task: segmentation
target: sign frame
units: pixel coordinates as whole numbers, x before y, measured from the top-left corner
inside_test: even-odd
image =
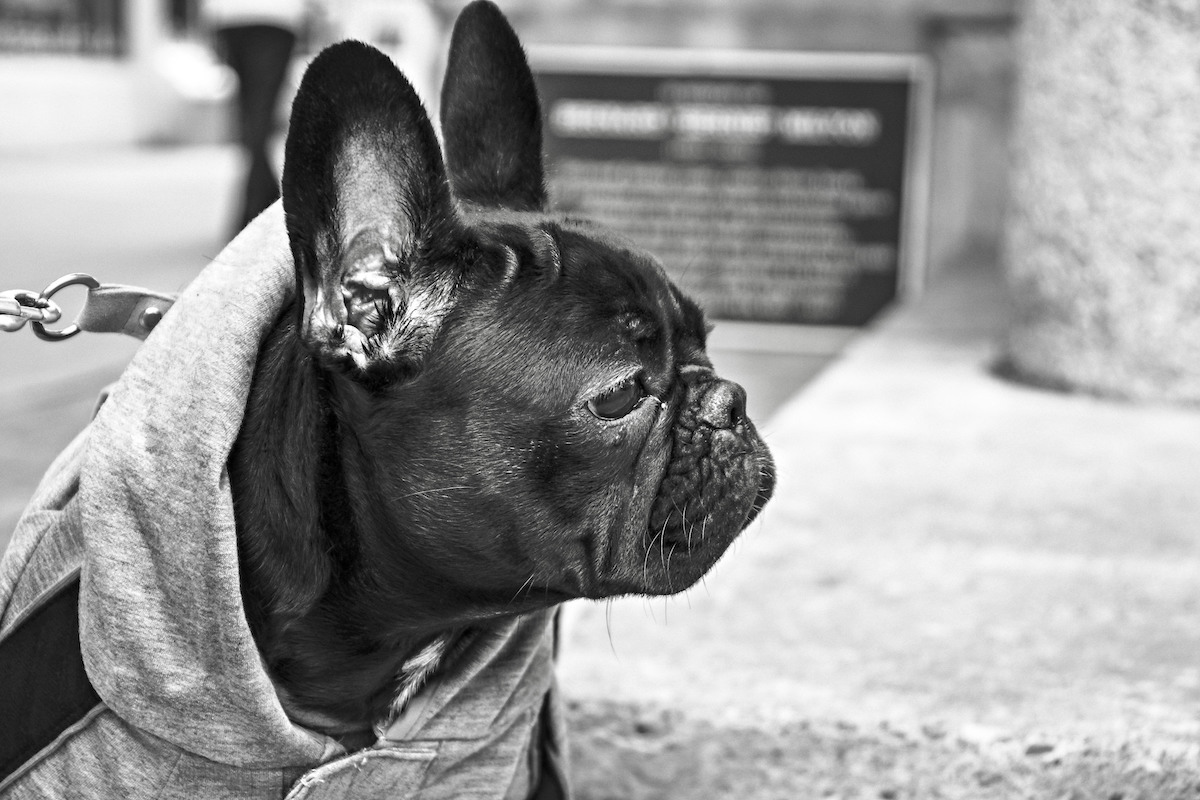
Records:
[[[532,45],[526,49],[534,74],[604,74],[688,79],[695,77],[730,79],[790,79],[819,81],[892,80],[909,84],[899,216],[895,299],[878,312],[884,314],[895,305],[910,302],[923,292],[927,273],[933,125],[933,63],[928,56],[918,53],[881,53],[711,49],[628,46],[561,45]],[[757,326],[766,325],[791,327],[845,329],[844,325],[795,322],[753,322],[722,319],[721,326],[734,322]]]

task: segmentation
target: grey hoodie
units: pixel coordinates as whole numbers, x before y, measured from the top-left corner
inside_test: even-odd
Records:
[[[80,636],[84,665],[102,703],[0,787],[0,797],[184,798],[504,798],[527,796],[541,754],[540,736],[559,744],[556,706],[541,714],[553,685],[551,611],[516,618],[473,640],[448,673],[428,684],[374,748],[347,754],[335,740],[291,723],[262,664],[242,611],[232,503],[225,463],[239,428],[261,339],[293,291],[293,266],[278,202],[243,231],[189,287],[137,353],[94,420],[54,462],[24,514],[0,565],[0,639],[59,587],[78,574]]]

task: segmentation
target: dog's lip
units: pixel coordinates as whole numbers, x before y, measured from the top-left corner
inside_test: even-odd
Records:
[[[648,530],[646,545],[647,552],[653,550],[655,541],[664,543],[678,552],[689,554],[696,553],[715,548],[721,552],[740,534],[762,507],[758,505],[760,496],[756,495],[754,501],[748,505],[737,523],[708,529],[709,514],[700,522],[694,523],[689,527],[685,524],[681,529],[672,532]]]
[[[672,549],[672,553],[690,555],[702,550],[711,542],[704,535],[694,536],[685,536],[681,539],[657,537]],[[647,547],[648,551],[654,549],[652,544]]]
[[[643,570],[641,592],[671,594],[684,590],[704,576],[759,514],[773,494],[775,483],[775,466],[768,449],[752,431],[748,439],[723,456],[724,472],[741,471],[744,476],[710,494],[706,492],[688,503],[693,514],[684,515],[683,511],[671,512],[661,526],[648,525],[643,540]],[[662,497],[679,510],[669,492]],[[674,525],[665,524],[672,519],[676,520]]]

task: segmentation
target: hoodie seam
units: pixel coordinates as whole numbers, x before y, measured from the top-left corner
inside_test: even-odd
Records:
[[[8,614],[14,597],[38,551],[43,543],[52,535],[52,525],[66,515],[73,517],[67,521],[76,523],[75,528],[81,530],[81,516],[78,512],[77,500],[78,496],[78,480],[75,490],[61,508],[38,508],[34,513],[52,515],[53,519],[51,524],[40,526],[36,537],[29,548],[29,555],[23,561],[11,584],[12,590],[3,600],[3,604],[0,608],[0,622]],[[41,592],[32,605],[17,613],[7,626],[9,633],[40,606],[46,602],[48,594],[55,592],[72,579],[72,575],[67,575],[55,583],[49,592]],[[72,568],[72,573],[77,577],[81,569],[81,564]],[[18,522],[18,530],[25,517],[24,513]]]
[[[181,750],[176,756],[170,770],[154,795],[154,800],[161,800],[172,783],[175,777],[178,772],[184,756],[184,754]]]
[[[30,618],[54,600],[58,594],[64,587],[81,578],[82,565],[74,567],[59,579],[39,593],[36,599],[28,606],[20,611],[8,624],[5,633],[0,636],[0,642],[4,641],[12,635]],[[22,575],[30,563],[26,562],[22,569]]]
[[[43,762],[52,756],[64,746],[68,740],[81,733],[91,726],[100,715],[109,710],[108,706],[103,702],[94,705],[79,721],[63,730],[55,739],[30,757],[13,772],[0,781],[0,793],[4,792],[9,788],[16,785],[31,771],[35,769]]]

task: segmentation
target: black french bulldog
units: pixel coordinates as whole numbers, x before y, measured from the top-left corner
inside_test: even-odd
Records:
[[[701,310],[672,284],[654,257],[597,226],[547,211],[537,90],[517,37],[496,7],[483,0],[466,8],[455,27],[442,99],[445,157],[413,88],[385,55],[361,43],[345,42],[323,51],[310,66],[295,100],[285,154],[283,201],[297,281],[297,301],[278,320],[263,347],[242,429],[230,460],[247,617],[269,668],[298,717],[331,734],[368,728],[391,708],[402,663],[424,647],[449,642],[467,628],[579,597],[676,593],[698,582],[766,503],[774,484],[772,457],[745,414],[743,388],[715,376],[705,351],[706,325]]]

